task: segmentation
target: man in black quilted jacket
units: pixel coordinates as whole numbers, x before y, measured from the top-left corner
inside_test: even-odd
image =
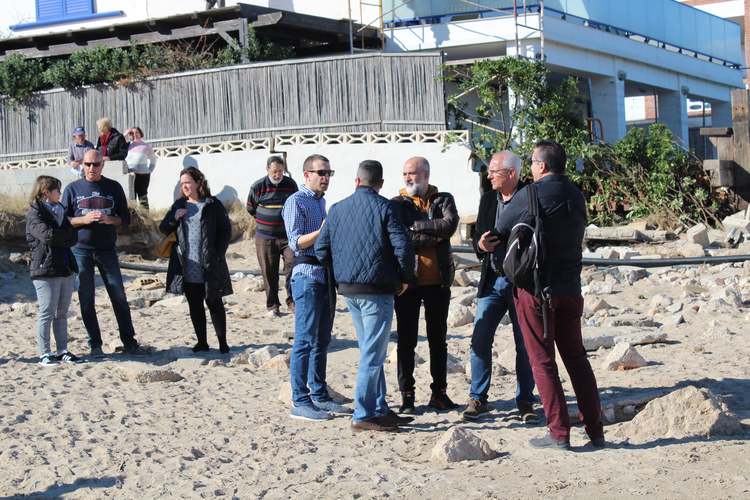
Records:
[[[345,297],[352,316],[360,350],[360,360],[355,392],[355,408],[351,426],[354,431],[398,431],[398,425],[410,422],[413,418],[397,416],[386,404],[386,384],[383,366],[386,356],[394,305],[394,294],[404,294],[408,283],[413,280],[414,250],[405,229],[394,211],[393,205],[378,193],[383,184],[383,167],[378,161],[366,160],[358,168],[355,193],[331,207],[315,246],[316,257],[325,265],[332,267],[339,291]]]
[[[409,230],[416,251],[416,286],[410,288],[395,300],[398,336],[397,359],[399,386],[402,396],[401,413],[415,413],[415,381],[413,376],[417,341],[420,307],[424,303],[427,335],[430,350],[431,396],[428,406],[439,411],[451,410],[459,407],[447,396],[447,319],[450,300],[450,291],[455,271],[451,251],[450,238],[457,229],[459,218],[453,196],[429,184],[430,166],[424,157],[413,157],[406,161],[403,168],[404,187],[393,201],[399,206],[402,221]]]

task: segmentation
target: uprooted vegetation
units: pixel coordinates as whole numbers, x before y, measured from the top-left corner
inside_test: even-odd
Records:
[[[511,148],[524,160],[526,177],[533,144],[540,139],[553,140],[563,145],[568,153],[567,174],[582,189],[587,200],[590,221],[600,226],[625,224],[636,219],[647,219],[657,223],[663,229],[674,229],[701,223],[716,226],[721,219],[734,211],[730,199],[717,196],[712,191],[709,178],[697,157],[677,144],[670,130],[661,124],[655,124],[646,129],[632,127],[623,139],[614,144],[592,143],[585,123],[579,82],[572,76],[556,82],[543,62],[514,58],[504,58],[499,60],[484,60],[464,68],[448,67],[448,79],[457,82],[459,91],[448,99],[449,110],[457,128],[469,126],[473,154],[487,165],[493,152]],[[470,94],[477,99],[472,104],[468,103]]]

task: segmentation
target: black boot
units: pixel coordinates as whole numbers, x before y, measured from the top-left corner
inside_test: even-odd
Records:
[[[399,413],[408,414],[416,414],[415,405],[415,396],[414,392],[402,392],[402,403],[399,409]]]
[[[204,352],[209,350],[209,346],[207,342],[207,338],[205,330],[202,332],[196,331],[196,336],[198,341],[192,349],[194,353],[200,352]]]

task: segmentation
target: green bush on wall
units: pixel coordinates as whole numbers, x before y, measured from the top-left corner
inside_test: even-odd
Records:
[[[71,91],[86,85],[109,84],[126,84],[149,76],[184,71],[235,65],[245,60],[250,62],[281,59],[294,56],[290,47],[281,47],[259,37],[250,28],[247,48],[242,49],[232,46],[217,48],[201,39],[191,43],[175,44],[152,44],[119,48],[97,47],[78,51],[64,58],[50,59],[25,58],[17,53],[0,62],[0,102],[4,101],[14,106],[29,106],[35,92],[60,87]]]

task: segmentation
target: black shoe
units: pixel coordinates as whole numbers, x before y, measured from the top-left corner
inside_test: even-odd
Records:
[[[601,437],[593,438],[590,439],[589,444],[595,448],[601,449],[606,447],[606,443],[605,439],[602,435]]]
[[[209,347],[207,343],[198,342],[195,345],[192,349],[193,353],[201,352],[205,352],[209,351]]]
[[[136,341],[123,346],[123,352],[128,355],[145,355],[146,353],[139,345]]]
[[[399,413],[406,414],[416,414],[415,403],[415,396],[413,392],[402,392],[402,403],[399,409]]]
[[[101,358],[105,357],[105,354],[100,346],[98,347],[93,347],[91,348],[89,356],[92,358]]]
[[[462,415],[464,420],[471,421],[475,421],[480,419],[482,415],[489,413],[491,409],[485,401],[471,399],[468,404]]]
[[[58,356],[57,357],[58,361],[65,363],[78,363],[82,361],[79,357],[67,351],[64,351],[63,353]]]
[[[560,440],[554,438],[548,433],[541,437],[537,438],[533,438],[529,440],[529,444],[534,448],[547,449],[566,450],[570,450],[570,445],[569,441],[564,439]]]
[[[521,419],[524,424],[531,426],[537,425],[540,423],[540,419],[534,410],[532,403],[522,401],[517,403],[519,414]]]
[[[448,411],[457,409],[460,405],[456,404],[449,398],[445,392],[439,393],[433,393],[429,402],[428,406],[438,411]]]
[[[227,343],[221,343],[219,349],[221,354],[226,354],[230,352],[230,349]]]
[[[382,416],[382,420],[386,422],[390,422],[396,425],[404,425],[410,423],[414,421],[414,417],[405,416],[405,417],[400,416],[390,409],[386,415]]]

